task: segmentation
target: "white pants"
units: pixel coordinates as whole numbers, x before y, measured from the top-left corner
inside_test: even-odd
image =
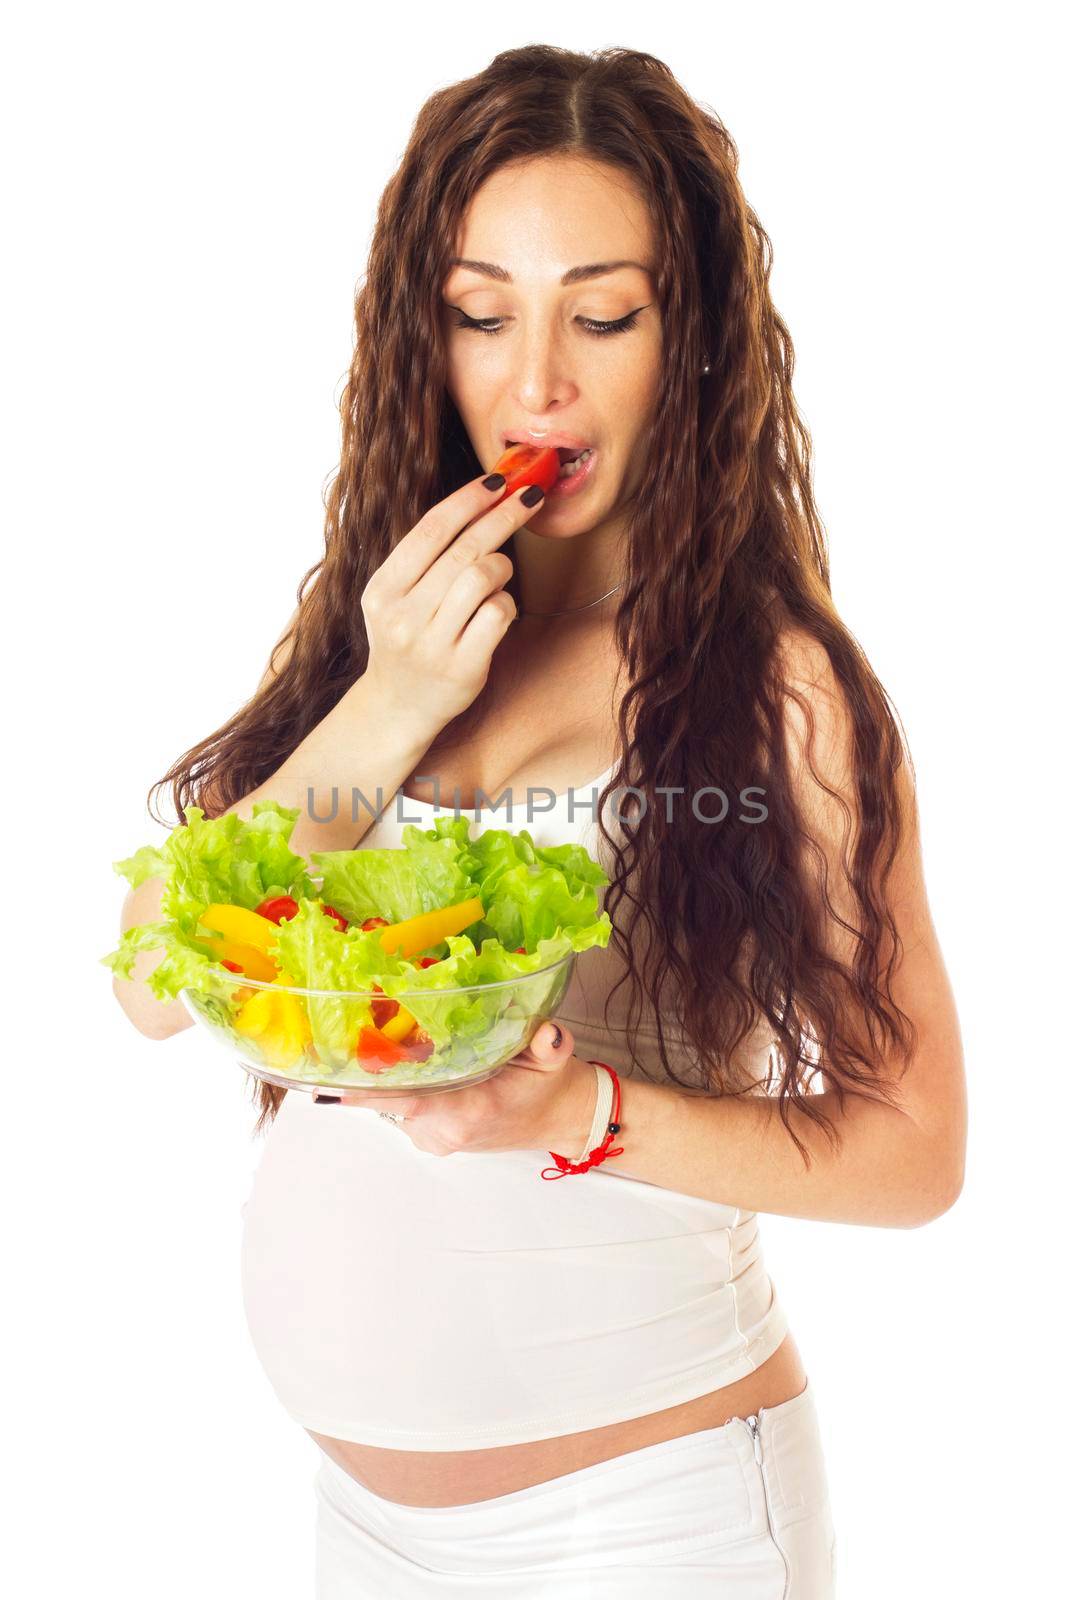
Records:
[[[441,1596],[537,1600],[723,1600],[834,1600],[834,1539],[822,1443],[810,1383],[800,1395],[759,1412],[758,1440],[743,1418],[636,1450],[518,1491],[464,1505],[425,1508],[399,1504],[372,1494],[323,1453],[315,1483],[317,1507],[316,1600],[425,1600]]]

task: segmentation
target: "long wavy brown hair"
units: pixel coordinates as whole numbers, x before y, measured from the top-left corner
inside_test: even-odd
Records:
[[[644,195],[659,240],[658,281],[665,359],[646,473],[629,521],[614,639],[629,682],[617,716],[622,765],[600,798],[601,816],[616,790],[718,787],[730,800],[723,822],[712,827],[676,803],[672,823],[652,799],[617,843],[605,898],[630,991],[626,1038],[647,1001],[653,1009],[664,1072],[677,1084],[658,1004],[667,992],[678,997],[672,1022],[699,1055],[701,1090],[738,1094],[730,1059],[762,1016],[773,1031],[779,1113],[807,1164],[789,1112],[798,1107],[837,1147],[840,1135],[810,1090],[817,1071],[824,1091],[895,1101],[883,1051],[913,1058],[915,1029],[889,992],[901,945],[886,886],[907,818],[895,777],[908,747],[885,692],[832,602],[826,548],[812,489],[811,441],[793,398],[794,345],[770,297],[771,244],[739,185],[737,146],[716,114],[691,100],[662,60],[622,47],[586,54],[541,44],[501,52],[482,73],[434,93],[419,112],[409,144],[381,199],[364,282],[356,294],[354,355],[341,403],[341,464],[326,493],[325,554],[301,579],[286,663],[225,725],[181,756],[148,793],[170,786],[180,822],[192,803],[214,817],[266,782],[367,667],[368,643],[359,598],[372,573],[429,508],[483,470],[445,386],[446,356],[438,306],[462,215],[483,180],[506,163],[557,154],[579,155],[626,172]],[[849,805],[848,909],[830,905],[826,877],[808,869],[823,853],[803,825],[785,708],[798,700],[783,669],[782,641],[789,633],[824,651],[848,714],[853,783],[847,797],[814,779]],[[259,1131],[272,1121],[286,1091],[258,1081]],[[757,826],[743,820],[742,790],[764,789],[768,816]],[[833,925],[849,932],[849,959],[830,940]]]

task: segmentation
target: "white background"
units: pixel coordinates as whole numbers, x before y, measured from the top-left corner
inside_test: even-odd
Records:
[[[796,395],[814,437],[816,494],[829,534],[835,600],[900,710],[917,764],[927,884],[963,1022],[971,1100],[967,1187],[955,1209],[925,1229],[899,1231],[764,1217],[764,1247],[818,1397],[838,1531],[841,1600],[1047,1590],[1062,1563],[1054,1482],[1061,1466],[1058,1157],[1062,1143],[1061,739],[1063,282],[1054,53],[1036,8],[587,4],[538,6],[531,28],[499,7],[391,8],[383,19],[344,5],[39,6],[8,29],[0,97],[5,134],[4,385],[6,616],[8,991],[3,1170],[8,1298],[4,1425],[9,1592],[29,1596],[311,1595],[315,1445],[281,1410],[254,1355],[239,1299],[240,1212],[260,1153],[246,1081],[191,1032],[154,1044],[125,1021],[97,958],[114,945],[124,887],[109,863],[161,834],[145,812],[145,792],[176,755],[219,725],[252,692],[322,543],[322,489],[338,458],[337,401],[350,353],[352,299],[380,195],[427,93],[480,70],[497,50],[536,39],[590,50],[617,43],[657,53],[738,140],[743,187],[775,244],[772,292],[797,344]]]

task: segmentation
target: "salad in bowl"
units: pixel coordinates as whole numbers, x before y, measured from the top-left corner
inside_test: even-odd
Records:
[[[520,1053],[565,995],[577,953],[609,942],[612,926],[596,895],[608,876],[581,845],[536,846],[527,830],[487,829],[471,840],[467,816],[442,815],[428,830],[408,823],[399,849],[358,849],[312,853],[307,861],[288,846],[299,811],[267,800],[254,804],[250,821],[231,814],[209,820],[194,806],[160,846],[146,846],[113,866],[134,888],[154,877],[163,880],[160,919],[129,928],[102,962],[118,976],[131,980],[134,960],[142,949],[163,948],[164,956],[146,982],[164,1003],[180,999],[192,1017],[255,1076],[286,1088],[373,1087],[376,1094],[430,1092],[467,1086],[490,1076]]]

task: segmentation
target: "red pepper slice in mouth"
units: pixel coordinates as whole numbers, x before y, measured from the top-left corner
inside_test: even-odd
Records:
[[[546,495],[558,479],[560,468],[560,456],[556,447],[540,448],[525,443],[507,447],[491,471],[504,475],[506,482],[505,490],[500,498],[504,500],[521,488],[534,484],[542,488]]]

